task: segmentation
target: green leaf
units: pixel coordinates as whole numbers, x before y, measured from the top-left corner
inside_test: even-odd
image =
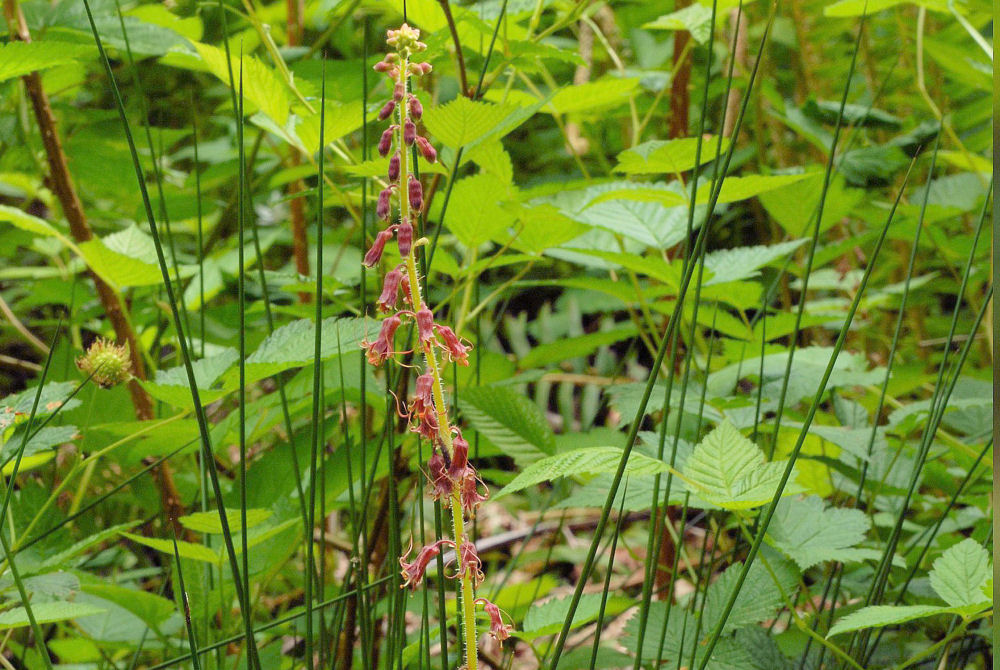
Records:
[[[757,507],[771,501],[776,491],[787,462],[783,461],[765,463],[764,454],[755,444],[745,437],[729,422],[725,421],[705,437],[687,460],[680,476],[699,497],[722,508],[736,510]],[[786,486],[783,495],[794,493],[793,486]]]
[[[879,605],[862,608],[838,620],[831,628],[827,636],[829,638],[843,633],[872,628],[877,628],[901,623],[938,614],[951,612],[947,607],[924,605],[902,606],[883,606]]]
[[[682,138],[667,141],[655,140],[645,142],[623,152],[618,155],[618,164],[614,171],[629,174],[678,174],[696,167],[697,138]],[[708,135],[703,141],[699,164],[707,163],[715,158],[717,138]],[[722,143],[721,152],[726,152],[730,140],[724,138]]]
[[[727,176],[721,186],[717,204],[736,202],[754,197],[761,194],[789,186],[815,176],[818,173],[804,173],[788,175],[753,175],[742,177]],[[708,204],[713,186],[710,181],[706,181],[698,189],[697,204]]]
[[[0,81],[22,76],[35,71],[40,71],[52,67],[72,63],[85,56],[93,53],[93,48],[89,45],[49,40],[29,42],[11,42],[0,46]]]
[[[462,414],[474,428],[505,453],[518,461],[529,461],[555,452],[555,436],[545,417],[536,404],[521,394],[503,386],[482,386],[464,391],[462,398]]]
[[[87,584],[81,589],[86,593],[96,596],[113,603],[129,611],[153,629],[157,628],[166,621],[175,610],[172,602],[156,594],[136,589],[127,588],[111,584]]]
[[[599,80],[576,85],[560,87],[552,98],[550,103],[543,108],[545,112],[563,114],[581,112],[591,112],[624,104],[639,86],[639,78],[622,78],[611,76],[607,76]]]
[[[177,551],[181,557],[217,565],[220,563],[220,557],[217,552],[206,546],[185,541],[177,540]],[[130,533],[122,532],[121,535],[135,542],[172,556],[174,552],[174,543],[168,540],[153,538],[148,538]]]
[[[89,267],[109,283],[119,288],[158,285],[162,283],[162,274],[158,264],[153,240],[134,225],[100,239],[93,239],[79,245],[80,250]],[[195,268],[184,266],[180,276],[189,276]],[[172,275],[174,269],[168,264]]]
[[[861,16],[863,14],[870,16],[887,9],[903,4],[912,4],[926,7],[934,11],[947,12],[947,4],[940,0],[840,0],[824,7],[824,16],[844,18]]]
[[[179,521],[184,527],[197,532],[209,534],[223,534],[221,521],[217,512],[211,512],[200,512],[180,517]],[[259,525],[272,516],[273,512],[267,509],[246,509],[247,529],[249,529]],[[239,529],[241,522],[241,510],[226,509],[226,513],[228,522],[231,529]]]
[[[707,254],[705,258],[705,266],[712,274],[706,285],[720,284],[755,277],[758,269],[786,256],[806,242],[805,238],[783,242],[769,246],[760,245],[719,250]]]
[[[878,551],[852,548],[864,540],[870,527],[870,521],[862,511],[854,509],[826,508],[822,499],[812,495],[803,500],[784,500],[779,503],[767,533],[772,544],[792,559],[804,570],[820,562],[833,560],[848,562],[880,557]]]
[[[52,623],[80,618],[102,613],[104,609],[89,604],[69,602],[49,602],[33,604],[31,608],[33,616],[38,624]],[[0,630],[29,626],[29,621],[25,607],[17,607],[0,614]]]
[[[499,105],[484,101],[474,101],[464,96],[459,96],[447,104],[427,109],[423,117],[424,125],[434,139],[452,148],[468,147],[487,137],[498,137],[497,132],[501,129],[503,122],[519,109],[518,105]],[[506,132],[514,129],[510,127]]]
[[[768,556],[762,552],[749,570],[738,597],[725,623],[724,633],[771,619],[783,602],[782,593],[792,593],[798,580],[798,574],[793,565],[776,554]],[[739,575],[743,568],[743,564],[733,564],[727,568],[719,578],[708,587],[702,623],[703,630],[712,630],[718,622],[733,591],[737,585]]]
[[[948,549],[934,562],[930,577],[930,582],[933,589],[945,602],[954,607],[968,607],[987,606],[991,600],[984,597],[982,587],[992,574],[989,555],[986,549],[973,539],[967,538]]]
[[[29,214],[19,209],[9,206],[0,204],[0,222],[7,222],[12,224],[16,227],[36,235],[49,236],[61,236],[59,232],[50,224],[46,221],[42,219]],[[3,66],[3,49],[0,47],[0,67]],[[15,43],[9,46],[24,43]]]
[[[498,237],[513,223],[515,217],[500,205],[512,196],[512,188],[494,174],[482,173],[455,182],[445,221],[448,228],[463,245],[471,248]]]
[[[612,344],[636,335],[637,329],[632,323],[623,326],[575,337],[566,338],[558,341],[540,344],[532,348],[529,353],[520,360],[519,367],[525,369],[544,366],[574,358],[589,355],[600,347]]]
[[[567,596],[551,598],[540,604],[533,604],[528,610],[521,628],[517,632],[518,636],[529,640],[539,637],[558,633],[562,627],[569,610],[571,598]],[[571,630],[597,619],[604,594],[597,593],[589,593],[582,596],[574,614]],[[630,601],[622,598],[608,597],[606,616],[613,616],[626,608]]]
[[[530,486],[562,477],[617,472],[623,453],[621,448],[606,446],[583,448],[547,457],[529,465],[493,498],[497,498],[526,488]],[[662,474],[670,471],[667,463],[634,451],[630,455],[625,471],[625,475],[649,475]]]
[[[664,15],[653,21],[645,24],[642,28],[654,30],[688,30],[697,43],[702,44],[707,41],[711,33],[711,21],[712,9],[699,3],[695,3],[689,6],[669,14]]]
[[[270,68],[252,56],[242,56],[243,97],[279,126],[284,126],[289,116],[289,98],[286,86]],[[229,75],[229,66],[233,74],[233,82],[238,88],[240,75],[241,59],[238,54],[231,54],[228,66],[224,50],[202,43],[195,43],[195,47],[208,70],[228,86],[230,82]]]
[[[315,325],[311,319],[299,319],[277,329],[263,341],[259,347],[246,359],[246,383],[251,383],[291,368],[307,366],[313,362],[315,341]],[[347,318],[329,317],[322,322],[322,339],[321,360],[328,360],[342,354],[351,355],[356,354],[365,335],[376,336],[378,324],[363,318]],[[238,370],[233,368],[223,375],[223,387],[229,391],[238,389]]]
[[[531,253],[541,253],[553,247],[557,247],[579,236],[588,230],[586,226],[571,219],[558,211],[552,204],[544,203],[529,207],[523,207],[520,213],[521,225],[516,237],[512,242],[512,246],[520,250]]]
[[[83,539],[73,544],[56,554],[47,556],[42,564],[43,568],[62,567],[70,567],[69,560],[85,551],[91,547],[118,536],[121,532],[130,530],[141,522],[133,521],[127,523],[116,525],[88,535]]]
[[[324,141],[329,144],[353,132],[362,126],[363,118],[361,101],[356,101],[345,103],[341,103],[327,99],[324,117]],[[317,113],[309,113],[303,109],[298,110],[301,115],[295,128],[295,132],[307,153],[314,154],[319,150],[319,124],[320,116],[317,102]]]

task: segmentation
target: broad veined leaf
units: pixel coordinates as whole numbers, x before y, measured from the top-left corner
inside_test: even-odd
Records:
[[[225,84],[230,85],[230,68],[234,86],[239,87],[241,66],[242,68],[243,92],[245,100],[251,103],[280,127],[284,126],[289,116],[289,97],[287,87],[269,67],[252,56],[244,56],[240,58],[239,54],[231,54],[228,63],[223,49],[202,43],[196,43],[195,47],[208,70]]]
[[[71,567],[70,560],[91,547],[114,538],[116,541],[120,533],[132,529],[141,522],[134,521],[127,523],[113,526],[87,536],[83,539],[55,554],[47,556],[42,566],[46,568],[59,567]]]
[[[104,609],[86,603],[64,602],[34,603],[31,608],[33,616],[38,624],[43,624],[71,620],[102,613]],[[22,606],[0,613],[0,630],[29,626],[29,621],[26,609]]]
[[[444,223],[460,242],[467,247],[476,247],[485,242],[500,236],[509,237],[504,231],[514,222],[514,216],[500,204],[512,196],[512,187],[493,174],[481,173],[455,182]]]
[[[177,552],[181,557],[216,565],[220,564],[220,556],[216,551],[206,546],[185,541],[177,540]],[[148,538],[123,531],[121,535],[139,544],[145,545],[162,553],[172,555],[174,554],[174,541],[156,538]]]
[[[200,399],[203,404],[214,402],[228,393],[226,389],[211,388],[223,374],[238,361],[238,351],[228,348],[217,354],[191,362]],[[175,406],[186,407],[191,406],[192,398],[185,367],[181,365],[165,370],[158,371],[154,382],[140,382],[149,393],[157,399]]]
[[[762,552],[750,568],[739,592],[739,596],[728,616],[724,628],[726,632],[765,621],[773,617],[783,602],[782,593],[792,593],[798,580],[798,572],[792,564],[774,552]],[[703,629],[713,630],[736,586],[744,564],[735,564],[728,567],[719,578],[708,587],[702,622]]]
[[[93,595],[113,603],[129,611],[153,629],[157,628],[167,620],[175,610],[173,603],[159,595],[145,591],[109,584],[85,584],[82,589],[86,593]]]
[[[816,173],[804,173],[789,175],[751,175],[743,177],[727,176],[722,182],[719,192],[717,204],[736,202],[754,197],[764,193],[786,187],[804,180],[814,177]],[[707,179],[698,189],[697,198],[697,204],[706,204],[710,202],[713,184]]]
[[[722,423],[699,443],[685,463],[683,472],[678,474],[694,493],[708,502],[726,509],[747,509],[759,506],[771,501],[777,489],[787,462],[783,461],[766,463],[762,451],[727,421]],[[797,491],[795,486],[786,486],[782,495],[788,495]]]
[[[508,132],[514,128],[504,129],[504,122],[520,108],[511,104],[500,105],[484,101],[473,101],[464,96],[460,96],[446,104],[428,109],[424,112],[423,123],[433,139],[455,149],[472,145],[488,137],[499,138],[499,132]]]
[[[551,101],[542,110],[562,114],[586,111],[590,112],[620,105],[625,103],[630,95],[637,90],[639,83],[639,78],[621,78],[608,76],[596,81],[570,86],[562,87],[552,96]]]
[[[560,632],[568,612],[571,598],[567,596],[549,599],[540,604],[535,604],[530,607],[523,621],[522,627],[517,631],[519,637],[524,636],[527,640]],[[598,593],[583,594],[576,609],[571,626],[572,630],[597,619],[604,596]],[[623,598],[608,597],[606,607],[606,616],[613,616],[622,611],[631,604],[630,600]]]
[[[22,76],[35,71],[41,71],[48,68],[75,62],[79,59],[94,52],[93,47],[89,45],[48,40],[33,42],[11,42],[0,46],[0,81]]]
[[[535,254],[540,253],[571,241],[590,229],[586,226],[573,220],[563,214],[550,203],[542,203],[529,207],[522,207],[520,214],[520,223],[517,234],[512,243],[513,248]]]
[[[904,623],[913,620],[938,614],[951,612],[950,608],[930,605],[914,605],[912,606],[871,606],[860,609],[838,620],[831,628],[827,635],[829,637],[858,630],[876,628]]]
[[[651,22],[646,23],[643,28],[651,30],[684,30],[689,31],[694,39],[699,43],[705,43],[711,34],[711,25],[712,9],[699,3],[695,3],[684,8],[662,16]]]
[[[554,434],[545,417],[536,404],[521,394],[503,386],[484,386],[465,390],[462,397],[462,413],[472,426],[496,446],[519,462],[532,461],[555,451],[555,439]]]
[[[178,519],[184,527],[197,532],[209,534],[219,534],[223,533],[221,521],[217,512],[199,512],[184,516]],[[258,526],[271,517],[273,511],[266,509],[246,509],[247,529]],[[226,509],[226,513],[229,526],[231,531],[239,530],[241,524],[241,510]]]
[[[125,229],[100,239],[93,239],[79,245],[80,250],[89,267],[109,283],[120,288],[157,285],[162,283],[162,274],[158,264],[153,240],[136,226],[132,225]],[[180,268],[180,277],[190,276],[194,271],[193,267],[185,266]],[[174,269],[168,264],[172,276]]]
[[[878,558],[882,554],[872,549],[854,548],[864,540],[870,527],[870,521],[862,511],[854,509],[826,508],[822,499],[816,496],[810,496],[802,500],[786,499],[779,503],[767,532],[768,538],[774,546],[792,559],[804,570],[818,563],[831,560],[849,562]]]
[[[698,138],[683,138],[665,141],[661,140],[651,140],[638,145],[619,154],[615,171],[627,174],[678,174],[715,159],[717,143],[717,137],[707,136],[702,142],[701,155],[697,155]],[[724,138],[720,151],[724,153],[728,149],[729,140]]]
[[[947,12],[947,4],[942,0],[845,0],[841,0],[827,5],[824,9],[824,16],[843,18],[860,16],[866,14],[870,16],[889,8],[902,4],[914,4],[926,7],[934,11]]]
[[[315,338],[315,325],[311,319],[300,319],[277,329],[263,341],[259,347],[246,360],[246,380],[250,383],[292,368],[304,366],[313,363]],[[364,337],[376,337],[379,327],[377,323],[367,319],[329,317],[322,322],[322,339],[321,360],[327,360],[343,354],[350,355],[356,353]],[[222,376],[223,388],[229,391],[238,388],[238,369],[232,368]]]
[[[954,607],[986,607],[992,600],[985,596],[982,587],[992,574],[988,551],[973,539],[967,538],[948,549],[934,562],[930,577],[930,582],[933,589],[945,602]]]
[[[705,256],[705,268],[711,272],[710,280],[706,281],[706,285],[719,284],[749,278],[756,276],[758,269],[786,256],[806,242],[805,238],[783,242],[769,246],[760,245],[713,251]]]
[[[624,452],[621,448],[606,446],[579,449],[548,457],[529,465],[494,497],[500,497],[536,484],[567,476],[609,473],[616,472]],[[649,475],[662,474],[670,471],[667,463],[632,450],[625,471],[625,475]]]
[[[637,329],[632,323],[611,329],[563,339],[555,342],[541,344],[534,347],[519,361],[519,368],[525,369],[547,365],[582,356],[586,356],[594,352],[597,348],[618,342],[636,335]]]
[[[6,205],[0,205],[0,222],[5,222],[10,223],[16,227],[36,235],[49,236],[57,236],[62,237],[59,231],[46,221],[14,207]],[[0,47],[0,59],[4,58],[2,49]],[[14,43],[15,45],[24,43]]]

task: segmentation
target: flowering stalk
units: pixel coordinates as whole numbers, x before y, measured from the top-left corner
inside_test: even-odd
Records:
[[[484,578],[480,560],[465,525],[488,494],[480,492],[481,479],[468,460],[468,444],[458,427],[450,423],[442,382],[441,363],[446,360],[468,366],[469,346],[450,327],[438,323],[422,295],[414,248],[426,240],[412,240],[424,198],[421,183],[410,170],[410,156],[413,146],[428,163],[436,161],[436,151],[426,138],[418,134],[416,123],[424,112],[418,99],[410,92],[409,77],[426,75],[432,69],[429,63],[410,60],[427,46],[419,41],[419,31],[405,24],[387,33],[387,44],[395,50],[374,66],[376,71],[385,73],[393,85],[393,97],[380,109],[379,120],[391,122],[378,141],[378,152],[384,157],[391,154],[387,176],[388,186],[379,194],[376,214],[389,226],[378,233],[363,262],[372,268],[380,262],[385,246],[395,237],[403,264],[387,272],[377,305],[387,313],[375,342],[363,342],[369,362],[376,366],[397,355],[393,336],[405,317],[416,323],[418,346],[425,360],[425,372],[416,378],[413,396],[405,407],[410,429],[432,443],[432,455],[428,462],[429,495],[450,507],[452,519],[452,538],[442,538],[419,550],[414,560],[408,562],[409,552],[400,558],[403,586],[415,589],[422,581],[427,565],[446,547],[454,548],[457,564],[453,577],[460,581],[461,602],[459,609],[464,649],[464,670],[478,670],[475,607],[480,604],[491,621],[490,634],[500,642],[510,636],[511,626],[504,623],[500,608],[483,598],[476,598],[475,591]],[[393,220],[392,200],[398,200],[398,219]],[[401,293],[403,305],[397,309]]]

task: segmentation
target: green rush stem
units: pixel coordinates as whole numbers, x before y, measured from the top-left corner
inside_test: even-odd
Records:
[[[464,640],[466,670],[478,670],[478,660],[476,638],[474,592],[471,574],[463,570],[459,576],[461,587],[461,601],[460,616]],[[439,427],[439,435],[450,457],[453,452],[451,427],[443,390],[442,375],[433,345],[429,344],[422,347],[426,363],[433,380],[433,394]],[[407,120],[407,105],[404,98],[399,105],[399,127],[397,137],[400,158],[399,187],[400,219],[402,223],[409,220],[409,200],[407,190],[409,174],[408,154],[402,133]],[[453,539],[457,549],[467,540],[459,485],[455,483],[450,500],[450,504],[453,521]],[[413,247],[405,259],[412,308],[415,314],[423,307],[420,279]],[[409,58],[403,57],[399,67],[399,82],[406,93]]]
[[[244,590],[229,523],[224,506],[224,500],[215,462],[208,422],[201,400],[178,306],[150,198],[133,136],[125,113],[124,104],[106,52],[98,32],[88,0],[84,0],[84,5],[95,42],[107,76],[126,138],[156,253],[177,337],[180,356],[183,363],[195,410],[204,458],[207,465],[215,499],[230,568],[245,630],[245,634],[250,651],[251,667],[260,670],[259,658],[247,607],[247,595]]]

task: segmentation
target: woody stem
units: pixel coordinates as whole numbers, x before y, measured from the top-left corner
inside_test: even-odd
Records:
[[[408,58],[402,57],[399,68],[399,79],[404,95],[398,104],[399,114],[399,127],[397,131],[397,145],[400,157],[398,188],[400,207],[400,221],[403,225],[409,220],[410,206],[408,192],[409,166],[407,148],[403,136],[408,114],[407,96]],[[465,667],[469,670],[478,670],[478,660],[476,640],[474,592],[471,573],[462,570],[459,575],[461,586],[461,626],[464,636]],[[423,348],[427,368],[433,379],[432,389],[438,420],[440,438],[449,456],[453,453],[451,429],[443,389],[440,367],[432,343],[426,343]],[[453,538],[457,550],[466,539],[460,484],[455,481],[450,499],[450,504],[453,521]],[[416,313],[423,307],[419,275],[413,246],[405,260],[412,309]]]

